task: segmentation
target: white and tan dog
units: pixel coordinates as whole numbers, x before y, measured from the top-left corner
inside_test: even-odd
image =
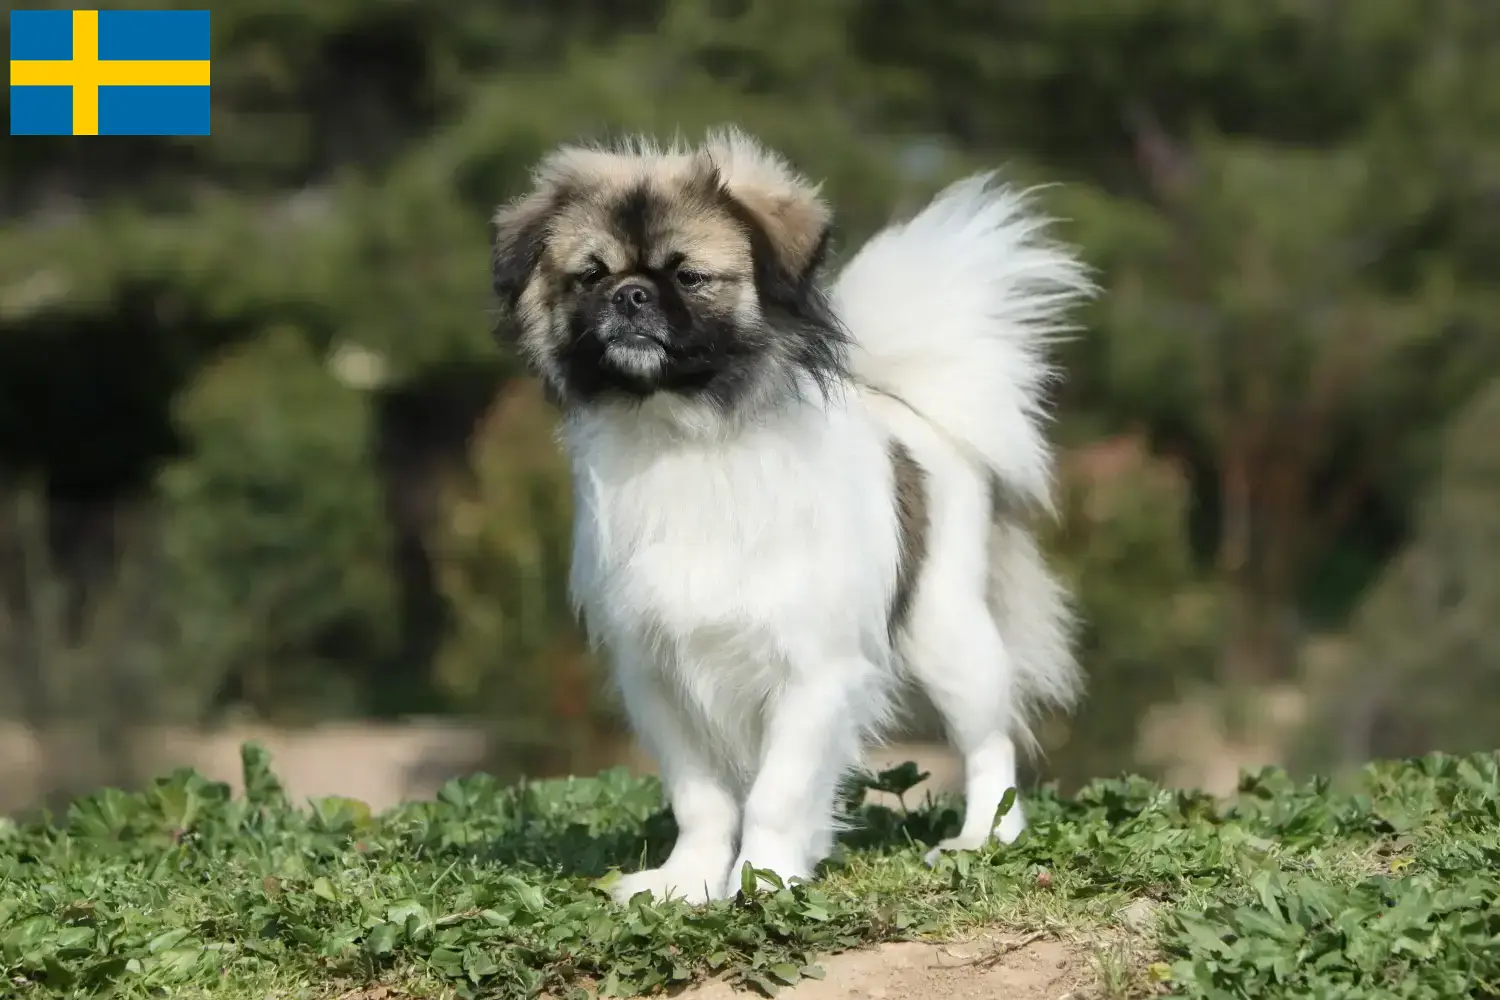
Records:
[[[494,217],[494,280],[508,336],[560,406],[577,497],[572,591],[590,637],[606,648],[633,728],[656,758],[680,834],[664,866],[624,877],[615,891],[623,901],[641,890],[699,901],[735,893],[743,864],[807,878],[834,843],[836,787],[891,716],[902,679],[915,679],[937,707],[965,764],[967,805],[961,833],[938,849],[978,848],[993,834],[1009,843],[1025,826],[1019,805],[991,828],[1037,707],[1071,705],[1079,687],[1065,594],[1044,565],[1024,515],[1049,506],[1050,452],[1043,432],[1048,342],[1091,286],[1077,258],[1046,239],[1024,196],[978,175],[951,186],[911,220],[875,235],[826,289],[821,280],[831,217],[815,186],[744,134],[727,130],[696,148],[657,149],[643,140],[612,148],[562,147],[537,168],[534,188]]]

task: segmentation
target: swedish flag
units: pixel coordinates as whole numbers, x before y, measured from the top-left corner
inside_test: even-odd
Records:
[[[10,13],[10,135],[210,135],[210,13],[206,11],[115,11],[17,10]]]

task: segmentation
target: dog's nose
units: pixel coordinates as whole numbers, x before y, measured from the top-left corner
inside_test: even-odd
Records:
[[[644,282],[636,281],[629,281],[616,288],[611,301],[616,310],[628,318],[633,317],[654,299],[654,290]]]

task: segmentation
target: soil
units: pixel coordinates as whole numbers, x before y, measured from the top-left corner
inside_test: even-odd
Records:
[[[1015,1000],[1082,1000],[1093,995],[1096,980],[1090,955],[1082,947],[1048,939],[1010,939],[985,935],[963,943],[893,943],[824,958],[819,963],[826,973],[822,980],[806,980],[777,994],[781,1000]],[[750,994],[718,981],[680,992],[681,1000],[744,1000]]]
[[[1099,995],[1093,961],[1082,946],[1033,937],[1011,939],[988,934],[962,943],[894,943],[843,953],[819,961],[826,975],[820,980],[807,979],[778,993],[778,1000],[1093,1000]],[[749,1000],[760,995],[716,981],[687,988],[673,995],[678,1000]],[[337,1000],[409,1000],[409,995],[382,985],[340,993]]]

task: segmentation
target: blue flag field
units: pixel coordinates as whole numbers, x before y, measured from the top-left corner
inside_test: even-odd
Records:
[[[197,136],[210,134],[210,11],[171,11],[19,10],[10,12],[10,135],[86,135]]]

